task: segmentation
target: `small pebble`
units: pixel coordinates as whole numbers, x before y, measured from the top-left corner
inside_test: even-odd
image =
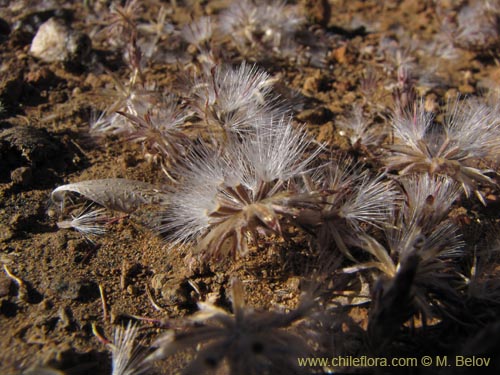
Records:
[[[14,237],[14,232],[10,226],[4,224],[0,224],[0,243],[9,241],[10,240]]]
[[[62,62],[79,63],[83,58],[87,56],[90,51],[90,47],[91,43],[89,39],[85,34],[71,30],[66,25],[54,18],[51,18],[40,26],[31,44],[30,53],[34,56],[46,62]]]
[[[12,280],[6,276],[4,272],[0,272],[0,298],[3,297],[8,296],[10,293],[12,282]]]
[[[138,295],[140,291],[138,287],[134,285],[128,285],[126,289],[128,294],[133,295],[131,296],[136,296]]]
[[[19,185],[25,186],[29,186],[33,181],[33,176],[32,169],[29,167],[19,167],[12,171],[10,176],[13,183]]]

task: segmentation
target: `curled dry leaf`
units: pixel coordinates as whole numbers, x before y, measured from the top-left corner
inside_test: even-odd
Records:
[[[166,202],[166,194],[164,190],[154,185],[144,182],[118,178],[113,178],[109,179],[103,179],[91,180],[67,184],[57,187],[51,194],[52,201],[59,203],[63,206],[65,198],[67,192],[75,192],[96,203],[103,206],[108,209],[129,213],[133,212],[142,205],[151,204],[160,204]]]

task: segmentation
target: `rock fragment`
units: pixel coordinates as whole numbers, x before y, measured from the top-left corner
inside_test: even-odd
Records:
[[[89,38],[84,34],[73,30],[55,18],[51,18],[39,27],[38,31],[33,39],[30,49],[30,53],[34,56],[46,62],[62,62],[74,64],[78,64],[87,56],[90,51],[90,47],[91,43]]]

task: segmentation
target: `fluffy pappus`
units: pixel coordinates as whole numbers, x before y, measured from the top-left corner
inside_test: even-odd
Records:
[[[204,49],[205,45],[209,42],[213,35],[214,31],[214,19],[209,16],[202,16],[196,20],[184,26],[182,30],[182,37],[189,43],[196,46],[200,49]]]
[[[359,239],[360,248],[372,255],[373,260],[346,268],[346,272],[356,272],[366,269],[375,269],[379,271],[378,281],[371,286],[372,304],[368,328],[370,339],[377,345],[387,343],[406,321],[416,314],[420,315],[425,325],[430,317],[442,317],[460,308],[462,301],[459,290],[462,283],[457,261],[463,253],[463,244],[454,226],[448,222],[443,222],[432,232],[426,233],[414,222],[406,224],[403,220],[395,223],[395,227],[386,231],[387,246],[366,234],[362,234]]]
[[[182,107],[179,98],[172,94],[156,92],[153,84],[146,88],[140,88],[138,84],[132,82],[127,86],[119,84],[115,93],[116,101],[99,115],[92,115],[90,121],[90,132],[94,135],[100,135],[111,134],[118,135],[130,142],[141,144],[145,155],[148,160],[158,163],[166,175],[171,177],[168,171],[170,164],[184,155],[188,137],[183,133],[182,128],[188,116]]]
[[[101,30],[98,35],[102,38],[106,39],[108,43],[115,47],[120,48],[124,47],[136,33],[136,22],[140,13],[141,5],[138,0],[127,0],[123,6],[116,2],[111,3],[109,12],[106,16],[106,27]]]
[[[494,181],[481,170],[477,166],[479,162],[495,158],[500,146],[498,111],[498,106],[491,106],[478,100],[469,100],[462,103],[457,100],[450,106],[444,118],[443,126],[440,130],[434,120],[433,114],[426,111],[422,102],[416,104],[413,111],[394,116],[392,123],[394,134],[394,144],[388,145],[390,153],[384,160],[387,170],[396,170],[401,175],[416,173],[428,173],[432,175],[445,175],[462,184],[463,189],[468,197],[473,190],[484,205],[484,199],[478,190],[478,183],[484,183],[494,185]]]
[[[106,211],[104,208],[93,210],[92,211],[89,206],[84,208],[76,215],[71,215],[71,219],[64,220],[57,222],[58,228],[67,229],[72,228],[83,234],[91,243],[93,238],[93,237],[105,234],[106,230],[105,225],[110,221],[110,217],[106,215]]]
[[[130,122],[124,117],[117,114],[118,111],[141,117],[159,106],[159,104],[166,100],[156,89],[154,84],[145,85],[137,82],[137,75],[132,75],[129,81],[125,84],[120,81],[117,77],[112,76],[116,88],[107,91],[103,94],[113,99],[113,103],[98,115],[92,114],[90,121],[90,133],[98,136],[104,134],[116,134],[118,135],[126,133],[132,129]]]
[[[197,348],[196,357],[183,369],[182,374],[196,374],[217,373],[222,370],[232,375],[283,374],[301,374],[305,372],[297,364],[297,358],[313,354],[313,350],[308,346],[306,334],[301,330],[302,336],[292,331],[292,329],[298,330],[298,326],[311,314],[314,304],[312,298],[304,297],[297,308],[289,312],[273,312],[257,311],[245,305],[243,284],[238,279],[233,279],[231,291],[232,313],[208,303],[198,303],[200,311],[192,317],[196,325],[187,326],[183,331],[177,332],[172,331],[158,339],[155,346],[159,347],[147,358],[148,362],[162,359],[180,351]]]
[[[460,188],[458,183],[444,176],[430,176],[426,174],[417,174],[403,179],[402,184],[407,199],[402,203],[400,211],[395,217],[393,225],[384,228],[391,256],[397,255],[400,262],[412,254],[418,254],[422,261],[431,260],[438,257],[452,257],[461,256],[464,242],[458,232],[458,228],[448,219],[448,214],[454,201],[460,196]]]
[[[240,148],[242,153],[247,157],[256,177],[265,181],[271,181],[277,179],[284,181],[301,175],[307,172],[311,165],[311,163],[321,150],[321,147],[307,133],[304,126],[293,127],[291,117],[286,116],[276,117],[266,117],[255,118],[253,126],[256,133],[240,143],[233,143],[232,147]],[[231,153],[236,151],[229,148]]]
[[[347,136],[351,145],[354,150],[368,150],[369,147],[379,147],[386,135],[385,129],[374,125],[363,113],[363,108],[360,106],[356,106],[346,119],[339,121],[337,124],[341,130],[341,135]]]
[[[401,184],[406,198],[405,205],[406,215],[410,221],[415,221],[420,225],[429,230],[446,219],[452,205],[460,196],[462,192],[459,183],[445,176],[431,176],[428,174],[415,174],[401,179]]]
[[[279,117],[287,111],[276,105],[276,98],[271,95],[273,81],[269,75],[255,66],[244,62],[236,68],[225,65],[215,66],[196,78],[189,94],[189,103],[201,121],[214,130],[222,130],[226,132],[244,132],[253,126],[254,118],[269,116]]]
[[[139,32],[143,32],[150,35],[154,37],[156,41],[152,44],[156,44],[158,40],[165,36],[173,33],[175,29],[173,24],[168,21],[169,9],[161,5],[158,11],[156,21],[150,20],[146,23],[140,23],[137,25],[137,29]]]
[[[415,71],[417,67],[415,55],[416,46],[416,41],[410,39],[408,35],[402,34],[399,41],[391,37],[382,37],[379,43],[378,49],[378,53],[384,57],[386,61],[383,66],[388,73],[396,73],[396,78],[401,75],[401,72],[410,72]]]
[[[140,349],[141,341],[137,342],[138,333],[138,326],[130,322],[129,322],[126,328],[120,326],[115,329],[112,343],[108,344],[112,354],[112,375],[138,375],[145,374],[150,368],[149,364],[144,361],[148,352],[144,349]]]
[[[169,171],[171,164],[180,159],[185,155],[188,142],[188,138],[182,131],[182,126],[187,118],[187,114],[178,108],[176,97],[170,95],[164,99],[162,105],[158,105],[153,109],[142,115],[136,115],[123,112],[117,112],[126,118],[130,124],[130,129],[126,131],[124,135],[127,140],[142,145],[145,157],[161,165],[162,169],[167,176],[171,177]]]
[[[472,1],[472,4],[463,6],[458,13],[456,20],[456,29],[453,34],[453,40],[456,45],[463,48],[480,52],[485,52],[497,48],[500,44],[500,40],[499,29],[500,25],[499,20],[500,13],[498,8],[499,2],[495,0],[492,5],[491,2],[482,0]]]
[[[456,260],[463,255],[464,243],[456,226],[446,218],[453,200],[459,195],[457,183],[451,182],[443,177],[430,177],[426,175],[418,175],[406,180],[403,184],[407,196],[411,198],[402,205],[392,225],[384,228],[385,239],[380,241],[363,232],[358,239],[358,246],[372,256],[373,260],[362,263],[346,268],[345,272],[356,272],[365,269],[377,269],[380,273],[379,280],[372,288],[374,303],[369,328],[370,334],[379,340],[391,336],[385,331],[396,329],[415,313],[421,313],[424,319],[435,314],[433,307],[438,310],[445,306],[450,308],[449,312],[460,305],[459,287],[461,279]]]
[[[274,0],[270,2],[259,0],[257,1],[245,0],[243,1],[233,2],[229,8],[220,15],[220,28],[223,33],[231,37],[238,50],[245,56],[249,55],[264,56],[275,55],[280,57],[296,49],[294,38],[295,34],[305,21],[305,18],[298,14],[295,8],[287,6],[285,1],[279,0]]]
[[[372,177],[350,158],[342,158],[337,162],[333,162],[329,165],[318,170],[306,184],[305,189],[309,194],[314,193],[321,198],[316,199],[316,208],[303,210],[297,218],[298,223],[316,234],[318,244],[321,250],[328,250],[333,242],[345,256],[354,259],[349,250],[349,245],[357,245],[357,236],[372,227],[383,228],[388,224],[391,216],[400,197],[392,182],[383,180],[384,176]]]
[[[295,211],[290,205],[296,192],[293,186],[293,180],[308,170],[319,149],[301,130],[294,129],[287,118],[276,119],[257,119],[256,131],[253,135],[249,134],[241,141],[232,136],[223,150],[211,150],[206,147],[189,155],[184,166],[179,167],[177,173],[183,180],[173,189],[171,203],[165,212],[161,231],[168,233],[167,237],[173,244],[182,243],[196,239],[198,252],[203,251],[206,256],[218,256],[227,252],[243,254],[247,253],[247,243],[249,239],[256,239],[259,231],[269,231],[281,235],[280,214],[294,215]]]

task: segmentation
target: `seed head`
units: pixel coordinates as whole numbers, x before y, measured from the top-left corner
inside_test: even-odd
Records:
[[[395,116],[393,124],[395,143],[389,146],[391,153],[385,160],[387,168],[391,170],[396,170],[402,175],[413,173],[428,173],[432,175],[445,175],[461,183],[467,196],[474,190],[484,205],[484,201],[477,188],[478,183],[494,184],[493,180],[476,166],[479,162],[495,158],[498,153],[500,142],[499,132],[500,128],[497,106],[491,106],[476,100],[470,100],[463,103],[456,102],[450,106],[445,118],[442,129],[439,129],[433,120],[433,115],[426,111],[422,102],[415,106],[414,112]]]
[[[182,37],[189,43],[193,44],[199,48],[204,46],[211,38],[213,34],[213,25],[214,21],[212,17],[207,16],[203,16],[185,26],[182,30]]]
[[[351,146],[355,149],[362,147],[379,146],[386,135],[384,130],[373,125],[363,114],[363,110],[361,106],[357,106],[353,110],[350,116],[346,119],[337,123],[344,133],[348,136]]]
[[[500,42],[499,27],[499,19],[498,21],[499,12],[495,5],[493,8],[488,6],[487,1],[475,1],[473,4],[464,6],[459,12],[457,18],[457,26],[454,34],[454,43],[460,47],[477,51],[484,52],[498,47]]]
[[[244,55],[268,56],[271,54],[282,57],[284,53],[290,52],[295,44],[294,39],[295,34],[306,20],[299,15],[295,8],[287,6],[285,2],[281,0],[265,1],[259,0],[257,1],[245,0],[243,1],[233,2],[231,6],[224,12],[220,15],[220,28],[223,33],[231,37],[239,51]]]
[[[165,213],[164,224],[161,229],[173,243],[182,243],[198,238],[197,248],[210,255],[220,254],[224,248],[223,244],[229,241],[228,252],[246,253],[248,238],[256,238],[258,229],[267,230],[281,235],[280,214],[289,214],[294,210],[287,206],[288,198],[294,194],[293,180],[307,171],[313,159],[319,152],[318,148],[312,147],[312,140],[299,130],[293,128],[289,119],[282,118],[278,120],[257,119],[256,132],[240,140],[234,137],[230,138],[226,149],[218,151],[205,147],[188,155],[187,163],[178,170],[177,174],[183,178],[180,184],[173,190],[171,204]]]
[[[244,132],[255,125],[254,118],[269,117],[278,117],[287,111],[276,106],[276,99],[271,96],[272,81],[269,75],[253,66],[243,63],[235,69],[227,66],[216,66],[209,71],[204,72],[201,76],[196,79],[190,93],[192,107],[202,122],[216,129],[222,129],[227,132]]]
[[[332,243],[335,243],[340,251],[349,258],[354,259],[348,249],[348,245],[356,245],[358,235],[374,227],[384,228],[388,224],[396,204],[400,200],[399,195],[392,183],[383,180],[383,175],[374,178],[364,171],[349,158],[342,158],[337,162],[333,163],[317,171],[306,189],[309,194],[316,192],[319,197],[316,202],[317,208],[303,210],[297,219],[300,224],[316,232],[318,243],[321,249],[325,250],[330,248]]]
[[[305,338],[293,333],[289,329],[297,325],[306,318],[312,307],[312,301],[308,300],[303,301],[296,309],[287,313],[279,312],[261,312],[245,306],[243,285],[239,280],[232,280],[232,314],[216,306],[206,303],[199,303],[200,310],[193,318],[197,325],[189,327],[183,332],[170,332],[157,341],[158,349],[148,357],[148,361],[164,358],[182,350],[198,347],[200,348],[194,360],[183,370],[183,374],[200,374],[215,371],[226,366],[229,374],[253,374],[299,374],[304,372],[298,367],[297,357],[311,354],[312,350],[308,346]]]
[[[401,180],[402,186],[406,197],[406,201],[404,206],[405,214],[409,222],[416,222],[425,228],[430,229],[439,224],[446,219],[453,203],[458,199],[461,194],[460,186],[457,182],[446,176],[431,176],[427,174],[415,174]]]

